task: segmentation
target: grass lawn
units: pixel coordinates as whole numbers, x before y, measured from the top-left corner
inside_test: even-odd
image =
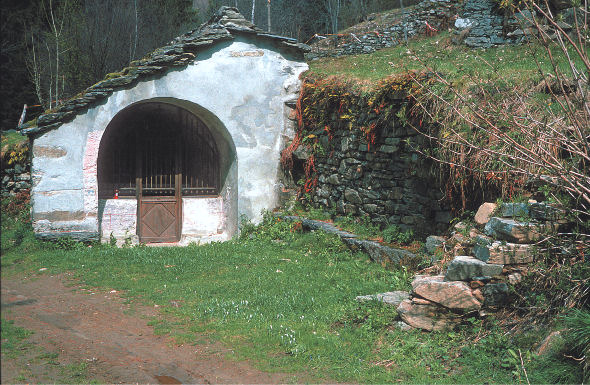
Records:
[[[34,240],[26,222],[9,220],[4,216],[2,237],[2,276],[28,273],[47,268],[42,274],[53,274],[64,271],[72,271],[80,283],[106,290],[123,291],[130,301],[159,305],[162,313],[150,322],[158,333],[169,333],[181,343],[195,343],[205,335],[209,339],[221,341],[236,351],[238,359],[249,359],[263,370],[287,372],[307,372],[319,381],[370,382],[505,383],[524,380],[521,369],[511,357],[510,350],[531,349],[530,343],[511,339],[491,322],[476,320],[452,332],[428,333],[420,331],[401,331],[396,328],[395,310],[377,303],[358,304],[354,299],[357,295],[408,289],[411,274],[404,269],[386,270],[363,255],[350,253],[338,239],[321,233],[299,233],[291,231],[291,224],[267,218],[266,222],[241,240],[200,246],[161,248],[148,247],[116,248],[105,245],[86,246],[65,241],[58,244],[40,243]],[[526,361],[529,377],[539,382],[578,382],[579,371],[562,362],[546,368],[544,361],[528,354]]]
[[[324,58],[310,62],[310,72],[328,76],[337,76],[369,86],[388,76],[401,74],[409,70],[423,70],[428,67],[443,74],[457,86],[502,78],[508,83],[525,86],[531,84],[538,84],[542,79],[535,58],[537,57],[540,67],[545,73],[553,71],[545,48],[533,42],[529,45],[492,47],[487,49],[471,49],[463,45],[451,44],[451,34],[444,32],[435,36],[409,40],[408,45],[402,44],[395,47],[382,49],[368,55],[353,55],[334,58]],[[559,50],[554,49],[553,54],[559,61],[559,68],[567,73],[567,62]]]

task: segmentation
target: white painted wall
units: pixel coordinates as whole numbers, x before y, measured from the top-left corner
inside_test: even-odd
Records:
[[[125,198],[123,199],[108,199],[99,201],[99,209],[101,240],[107,243],[110,239],[111,234],[118,239],[133,238],[136,242],[137,216],[137,199]]]
[[[99,232],[97,170],[97,160],[101,138],[112,119],[122,109],[143,101],[165,101],[183,106],[197,114],[217,136],[225,138],[235,155],[228,178],[235,178],[235,183],[225,183],[221,195],[224,200],[225,230],[231,238],[237,231],[237,221],[241,214],[257,222],[263,209],[272,209],[278,204],[278,180],[280,151],[283,145],[284,135],[291,136],[292,128],[286,117],[284,102],[296,98],[299,87],[298,76],[308,68],[305,63],[289,60],[273,48],[238,39],[230,43],[218,44],[209,51],[197,54],[201,60],[182,68],[170,71],[160,78],[143,81],[132,88],[115,92],[101,104],[96,106],[55,130],[46,133],[34,139],[32,174],[33,181],[32,198],[34,230],[38,233]],[[61,148],[53,154],[46,149]],[[56,216],[55,211],[63,212]]]
[[[200,242],[202,243],[214,241],[224,241],[229,240],[231,236],[226,229],[225,222],[226,217],[223,206],[223,199],[220,197],[183,197],[183,212],[181,244],[185,245],[191,242]]]

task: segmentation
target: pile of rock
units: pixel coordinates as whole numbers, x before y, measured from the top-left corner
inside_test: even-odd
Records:
[[[484,315],[484,309],[497,309],[507,304],[509,300],[510,286],[519,283],[526,271],[527,265],[535,261],[535,243],[550,231],[554,231],[565,225],[565,212],[545,203],[505,203],[500,206],[490,203],[482,204],[475,217],[476,227],[470,228],[462,223],[455,226],[456,231],[442,246],[449,246],[449,252],[455,256],[441,275],[417,275],[412,282],[412,289],[408,298],[399,303],[397,310],[403,322],[412,327],[431,331],[449,329],[461,322],[467,317]],[[442,240],[439,236],[434,240]]]

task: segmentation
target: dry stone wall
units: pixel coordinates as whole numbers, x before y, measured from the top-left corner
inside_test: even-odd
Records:
[[[410,38],[415,36],[433,34],[446,29],[453,18],[457,13],[459,7],[457,1],[445,0],[424,0],[411,9],[404,12],[397,21],[391,24],[380,26],[374,30],[366,33],[342,36],[335,36],[320,44],[315,46],[312,52],[305,55],[309,59],[324,57],[371,53],[377,50],[398,45],[406,37]]]
[[[12,149],[2,153],[2,164],[0,177],[1,183],[1,193],[2,197],[16,194],[20,192],[29,191],[31,188],[31,176],[30,171],[31,169],[29,147],[25,146],[26,147],[14,149],[17,156],[11,156]]]
[[[487,48],[495,45],[514,44],[518,44],[523,42],[526,36],[524,31],[529,25],[532,19],[532,14],[527,11],[513,15],[506,14],[499,8],[498,3],[492,0],[467,0],[463,7],[463,12],[461,17],[455,21],[455,27],[459,30],[464,30],[465,37],[464,42],[467,46],[474,48]]]
[[[318,142],[327,144],[323,154],[316,155],[314,161],[317,183],[311,197],[314,205],[334,210],[339,214],[364,217],[379,225],[399,225],[403,230],[410,229],[419,232],[443,231],[451,218],[451,212],[441,203],[443,195],[431,171],[430,165],[424,158],[414,151],[415,146],[419,146],[422,139],[415,131],[396,120],[383,130],[373,144],[359,129],[342,129],[321,133]]]

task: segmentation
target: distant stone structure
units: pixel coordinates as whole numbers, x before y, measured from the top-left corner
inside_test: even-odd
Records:
[[[70,237],[81,240],[110,239],[149,242],[203,242],[228,240],[238,232],[238,218],[243,215],[256,221],[263,209],[273,209],[279,202],[279,157],[285,138],[293,135],[292,123],[287,119],[300,87],[299,74],[308,68],[302,57],[307,48],[292,39],[268,34],[244,19],[235,8],[222,7],[209,22],[197,29],[179,37],[118,73],[113,74],[52,111],[39,117],[35,126],[23,130],[32,138],[32,220],[36,236],[49,239]]]
[[[396,22],[389,25],[381,25],[373,31],[351,36],[343,36],[331,37],[319,45],[314,45],[312,51],[305,56],[309,59],[336,56],[371,53],[377,50],[395,46],[401,43],[406,36],[410,38],[416,36],[434,34],[451,26],[455,15],[459,12],[459,6],[456,1],[448,0],[424,0],[411,9],[405,11]]]
[[[461,2],[454,0],[424,0],[401,14],[398,18],[378,26],[373,30],[362,33],[331,36],[312,45],[312,51],[305,56],[311,60],[318,58],[371,53],[380,49],[397,46],[407,38],[435,34],[450,28],[457,36],[453,41],[475,48],[488,48],[492,46],[511,44],[520,44],[525,41],[526,37],[537,32],[532,24],[533,14],[526,10],[512,14],[501,9],[495,0],[468,0]],[[565,22],[559,22],[560,27],[567,31],[572,29],[571,23],[573,8],[566,9],[571,5],[564,1],[555,0],[550,2],[552,7],[562,11]]]

